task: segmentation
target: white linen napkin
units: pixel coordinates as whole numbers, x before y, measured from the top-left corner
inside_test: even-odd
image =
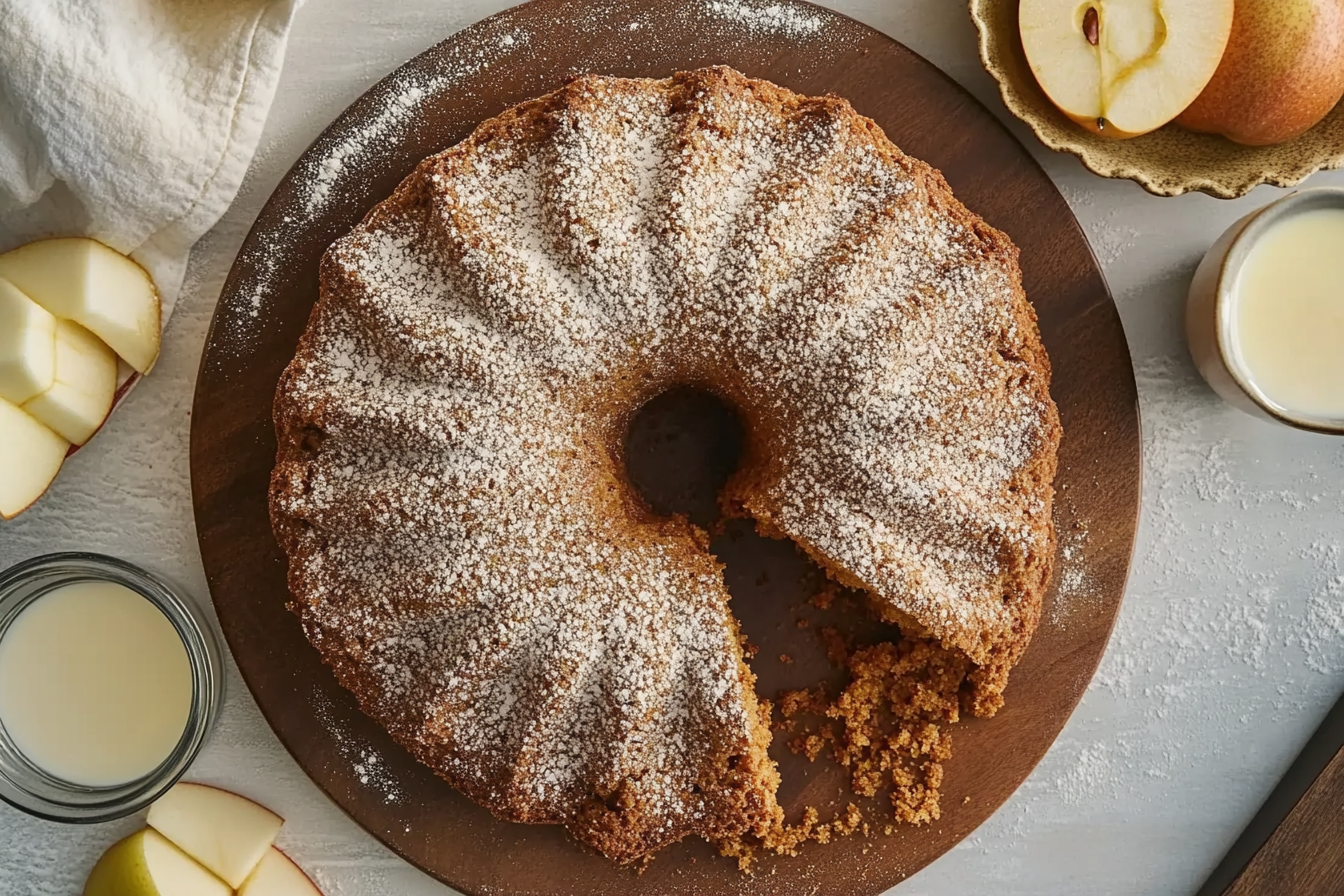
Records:
[[[135,258],[153,277],[163,298],[165,324],[179,293],[191,247],[220,218],[235,197],[252,157],[276,87],[292,17],[302,0],[0,0],[0,251],[45,235],[89,235]]]

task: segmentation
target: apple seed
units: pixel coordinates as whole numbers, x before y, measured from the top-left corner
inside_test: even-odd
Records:
[[[1084,34],[1089,44],[1095,47],[1099,45],[1099,16],[1096,8],[1089,6],[1084,15],[1082,25]]]

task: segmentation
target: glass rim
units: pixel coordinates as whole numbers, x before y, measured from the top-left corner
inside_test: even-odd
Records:
[[[191,704],[182,735],[173,751],[152,771],[131,781],[109,786],[91,786],[65,781],[39,767],[16,747],[0,720],[0,800],[36,817],[56,822],[93,823],[109,821],[131,815],[150,804],[180,779],[201,749],[222,704],[223,679],[220,647],[212,626],[195,603],[157,576],[125,560],[90,552],[61,552],[30,558],[0,572],[0,640],[24,609],[58,587],[85,581],[113,582],[134,591],[159,609],[173,626],[184,644],[192,674]]]

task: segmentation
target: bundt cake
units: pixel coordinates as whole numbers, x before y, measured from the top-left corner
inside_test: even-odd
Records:
[[[1049,368],[1009,239],[957,203],[937,171],[905,155],[841,98],[808,98],[720,67],[651,80],[588,76],[486,122],[460,144],[427,160],[322,259],[320,300],[278,388],[275,410],[279,449],[271,486],[273,526],[288,559],[292,604],[309,638],[364,709],[421,761],[501,819],[558,824],[615,861],[633,861],[691,833],[721,844],[768,837],[781,823],[767,703],[757,697],[719,566],[703,532],[682,519],[655,517],[625,479],[621,446],[630,416],[651,397],[680,384],[712,391],[739,411],[748,438],[741,467],[724,490],[724,508],[800,545],[839,583],[864,591],[875,610],[910,632],[964,653],[975,667],[963,699],[968,710],[990,715],[1036,625],[1054,551],[1050,508],[1060,426],[1048,390]]]

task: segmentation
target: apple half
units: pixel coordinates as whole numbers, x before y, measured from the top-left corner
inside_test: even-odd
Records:
[[[22,409],[4,399],[0,399],[0,502],[0,518],[11,519],[26,509],[45,493],[58,474],[70,447],[70,443]]]
[[[246,880],[269,850],[283,822],[278,815],[248,799],[231,792],[205,785],[179,782],[150,807],[147,823],[202,865],[236,889]]]
[[[232,896],[232,889],[154,830],[147,827],[113,845],[100,859],[88,877],[82,896]]]
[[[0,275],[56,317],[77,322],[104,341],[137,372],[148,373],[159,354],[161,331],[161,300],[149,274],[132,260],[95,240],[84,238],[56,238],[36,241],[0,255]]]
[[[102,425],[111,411],[117,386],[117,357],[107,345],[83,327],[67,319],[56,322],[54,379],[49,388],[23,403],[21,408],[72,444],[84,445]]]
[[[321,892],[308,876],[282,852],[271,846],[252,873],[238,889],[238,896],[322,896]]]
[[[1197,98],[1219,66],[1232,29],[1234,0],[1020,0],[1019,27],[1026,58],[1043,91],[1063,113],[1090,130],[1108,137],[1127,138],[1147,133],[1171,121]]]

